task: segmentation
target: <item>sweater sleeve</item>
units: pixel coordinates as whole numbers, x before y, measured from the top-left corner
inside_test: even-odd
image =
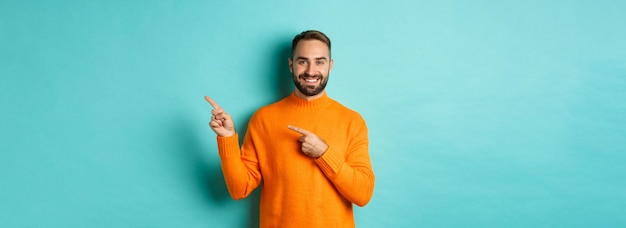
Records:
[[[315,160],[322,171],[331,181],[342,196],[351,202],[361,207],[366,205],[372,197],[375,179],[368,150],[368,135],[367,128],[364,121],[361,119],[349,129],[350,139],[349,145],[346,152],[337,151],[331,144],[327,150],[322,156]]]
[[[235,136],[225,137],[217,136],[217,140],[219,155],[221,159],[221,164],[224,177],[228,190],[232,198],[236,200],[242,199],[248,196],[259,184],[261,180],[261,175],[258,166],[258,162],[254,151],[246,151],[242,155],[242,151],[239,146],[238,134],[233,135]],[[249,140],[247,135],[245,140]]]

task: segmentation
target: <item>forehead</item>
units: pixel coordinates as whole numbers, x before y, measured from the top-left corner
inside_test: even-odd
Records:
[[[323,57],[329,57],[329,52],[328,47],[324,42],[317,40],[303,40],[299,41],[294,51],[294,57],[304,57],[308,58]]]

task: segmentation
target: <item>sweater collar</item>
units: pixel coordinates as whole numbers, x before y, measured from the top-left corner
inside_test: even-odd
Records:
[[[321,97],[310,101],[308,101],[297,96],[294,90],[291,94],[291,95],[287,97],[287,100],[290,104],[299,109],[303,109],[306,111],[311,111],[318,110],[324,108],[329,105],[332,101],[325,91]]]

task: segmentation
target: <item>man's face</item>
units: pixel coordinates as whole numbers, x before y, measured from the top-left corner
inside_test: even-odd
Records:
[[[327,45],[321,41],[317,40],[300,40],[293,53],[293,57],[289,61],[290,70],[293,76],[294,83],[299,92],[306,96],[311,97],[318,95],[324,90],[328,81],[328,77],[332,69],[333,62],[330,58],[330,54]]]

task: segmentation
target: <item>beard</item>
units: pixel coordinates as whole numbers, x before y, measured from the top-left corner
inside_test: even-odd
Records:
[[[320,74],[314,75],[310,75],[306,73],[304,73],[297,76],[297,78],[294,74],[292,78],[296,88],[302,93],[307,96],[313,96],[317,95],[322,92],[325,88],[327,84],[328,80],[328,76],[324,77]],[[309,78],[317,78],[320,80],[320,84],[317,86],[312,86],[304,85],[302,84],[300,79],[304,79]]]

